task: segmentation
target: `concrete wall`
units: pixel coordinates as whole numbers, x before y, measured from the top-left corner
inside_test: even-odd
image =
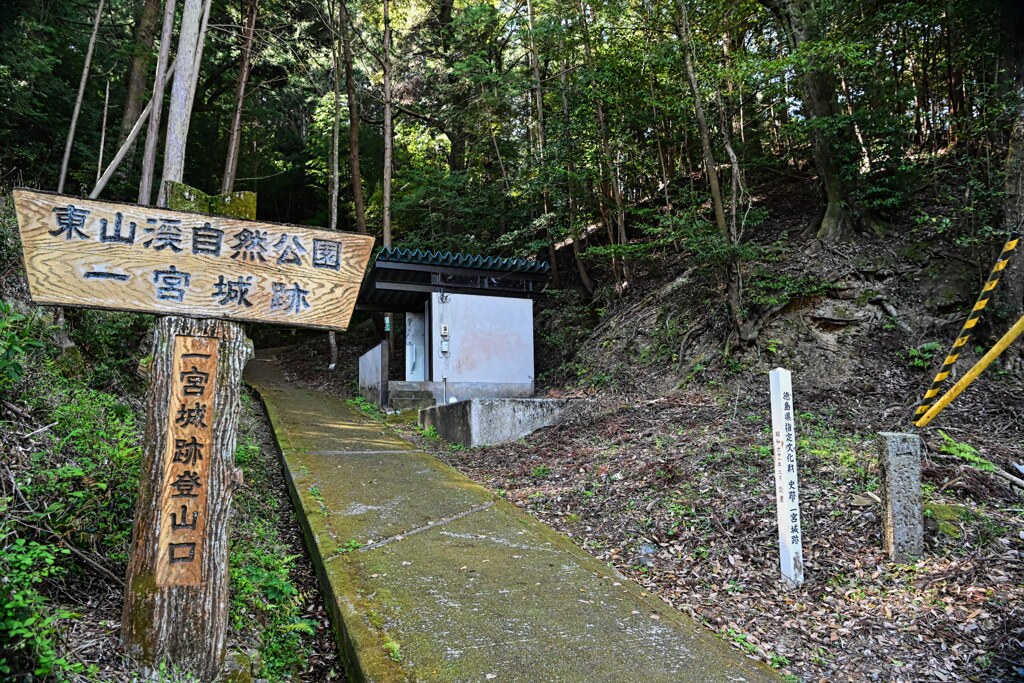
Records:
[[[431,393],[438,404],[448,403],[450,398],[454,398],[460,401],[478,398],[488,398],[531,397],[535,391],[533,382],[519,384],[513,383],[459,382],[448,382],[446,387],[445,382],[390,381],[389,388],[392,398],[406,392],[416,392],[427,391]]]
[[[532,385],[534,380],[533,316],[533,300],[500,297],[453,294],[443,295],[433,292],[430,304],[430,340],[428,345],[432,356],[430,380],[441,383],[447,377],[450,394],[455,383],[481,383],[493,385]],[[449,329],[449,353],[446,357],[442,352],[441,325],[447,325]]]
[[[379,404],[380,399],[382,354],[382,345],[379,344],[359,358],[359,392],[362,397],[373,403]]]
[[[433,426],[442,439],[469,447],[494,444],[517,439],[526,436],[539,429],[559,423],[572,401],[567,399],[476,399],[422,409],[419,414],[419,423],[424,429]]]

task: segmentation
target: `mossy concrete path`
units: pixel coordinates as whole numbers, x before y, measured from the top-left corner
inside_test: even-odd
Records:
[[[415,448],[337,398],[286,383],[271,355],[261,353],[249,364],[245,377],[265,401],[284,459],[285,471],[351,678],[355,681],[489,681],[622,683],[630,681],[724,683],[780,681],[772,670],[741,655],[700,625],[585,553],[559,534],[431,456]]]

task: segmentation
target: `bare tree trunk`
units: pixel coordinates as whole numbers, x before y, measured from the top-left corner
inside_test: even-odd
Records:
[[[127,80],[127,89],[120,128],[119,143],[123,143],[135,122],[139,118],[144,106],[143,101],[148,79],[148,73],[154,39],[154,31],[160,12],[160,0],[145,0],[135,25],[131,68]]]
[[[392,89],[391,80],[391,41],[390,0],[383,0],[384,39],[383,50],[384,127],[383,209],[383,246],[389,248],[392,242],[391,223],[391,205],[393,150]]]
[[[742,171],[731,141],[730,131],[733,127],[728,119],[719,87],[717,91],[718,105],[721,119],[720,128],[724,149],[730,161],[731,174],[730,181],[729,224],[728,244],[729,252],[726,263],[727,287],[727,303],[732,315],[734,328],[742,342],[747,343],[755,341],[759,333],[759,326],[756,321],[752,324],[746,324],[742,302],[742,274],[736,248],[741,243],[743,226],[739,220],[740,203],[743,192]]]
[[[545,231],[547,238],[549,260],[551,265],[552,285],[557,288],[561,286],[554,240],[546,218],[550,212],[549,189],[547,184],[546,153],[546,134],[544,118],[543,95],[542,84],[540,75],[539,56],[535,38],[535,24],[532,0],[527,0],[528,22],[530,33],[530,59],[533,77],[536,106],[537,139],[540,165],[540,171],[544,179],[542,187],[542,205],[545,218]]]
[[[1021,232],[1021,224],[1024,219],[1024,80],[1018,84],[1018,101],[1005,166],[1005,179],[1003,209],[1004,223],[1008,231]],[[1011,324],[1024,313],[1024,239],[1017,246],[1002,277],[1001,291],[997,290],[998,310]],[[1019,344],[1006,351],[1007,366],[1018,369],[1024,365],[1024,352]]]
[[[174,25],[176,0],[166,0],[165,9],[160,41],[160,50],[156,70],[153,92],[149,105],[151,110],[144,152],[138,200],[140,205],[149,205],[151,201],[153,177],[155,172],[156,155],[159,139],[165,86],[171,70],[168,66]],[[177,59],[174,64],[176,68]]]
[[[150,120],[154,102],[151,100],[146,106],[124,142],[109,164],[89,196],[90,200],[97,198],[111,178],[121,162],[133,145],[143,126]],[[167,72],[168,77],[174,74],[176,61]]]
[[[694,100],[696,117],[709,187],[712,195],[712,202],[716,223],[724,243],[730,252],[726,265],[727,303],[729,307],[734,329],[738,334],[741,330],[742,312],[739,287],[738,266],[732,253],[733,236],[726,219],[722,194],[717,171],[717,165],[711,145],[711,137],[704,110],[703,101],[693,65],[691,37],[685,0],[677,0],[678,13],[677,30],[680,39],[686,73]],[[722,135],[727,137],[727,132],[723,129]],[[738,181],[738,176],[734,174],[734,182]],[[732,218],[735,222],[735,208]]]
[[[569,150],[567,165],[568,176],[567,183],[568,226],[572,241],[573,258],[582,283],[589,294],[593,295],[595,287],[583,261],[582,263],[579,235],[575,225],[575,165],[573,159],[574,152],[571,131],[571,117],[567,92],[567,64],[564,39],[560,39],[560,46],[561,51],[560,90],[565,131],[565,143]]]
[[[698,82],[696,78],[691,53],[691,42],[685,0],[677,0],[678,14],[677,30],[679,35],[687,78],[694,98],[695,111],[701,143],[705,168],[711,193],[716,224],[727,245],[729,236],[717,170],[717,164],[712,151],[710,134],[706,119]]]
[[[331,53],[333,80],[333,110],[332,137],[330,161],[329,200],[329,230],[338,230],[338,206],[340,190],[339,155],[340,123],[340,67],[338,56],[338,36],[332,32]],[[336,331],[328,331],[328,338],[330,354],[329,359],[329,370],[335,370],[338,360],[338,349]],[[330,21],[335,21],[332,2],[329,10],[331,14]],[[340,15],[337,19],[339,26],[343,20]]]
[[[203,0],[185,0],[178,45],[177,73],[173,81],[168,119],[161,187],[158,192],[158,205],[164,205],[166,201],[166,181],[182,181],[188,132],[194,95],[195,82],[198,77],[198,61],[189,57],[200,52],[201,42],[201,25],[203,21]]]
[[[621,196],[619,192],[613,168],[606,123],[602,102],[598,99],[595,105],[595,112],[597,117],[599,134],[605,169],[611,188],[611,193],[616,204],[617,216],[621,207]],[[587,19],[587,11],[586,0],[580,0],[579,8],[582,31],[587,62],[593,62],[592,49]],[[619,259],[612,257],[612,269],[617,281],[624,279],[628,284],[629,278],[629,270],[625,263],[621,264],[621,275]],[[610,245],[616,243],[616,232],[610,219],[607,222]],[[619,235],[625,235],[624,226],[619,226]],[[596,89],[596,84],[592,79],[591,83],[592,89]],[[602,217],[606,216],[602,208]]]
[[[831,243],[842,241],[853,229],[853,218],[847,206],[849,200],[847,183],[841,175],[839,154],[829,133],[822,126],[812,127],[811,134],[814,158],[826,198],[826,209],[816,236],[824,242]],[[816,7],[808,0],[759,0],[779,21],[792,51],[804,44],[820,40],[822,33]],[[822,119],[836,116],[838,104],[834,76],[823,69],[812,69],[799,74],[803,92],[803,103],[809,119]]]
[[[246,96],[246,89],[250,68],[250,59],[258,7],[258,0],[249,0],[246,22],[243,31],[243,41],[238,78],[238,86],[236,94],[236,103],[228,146],[228,152],[222,181],[221,192],[226,194],[233,191],[237,169],[242,133],[242,117]]]
[[[349,114],[349,140],[350,172],[356,218],[356,226],[359,233],[367,234],[364,200],[361,177],[359,143],[360,134],[359,107],[353,64],[353,57],[349,27],[350,18],[347,6],[347,0],[340,0],[341,19],[340,24],[343,64],[345,69],[347,102]]]
[[[105,93],[101,129],[101,135],[98,155],[97,159],[97,173],[96,178],[98,182],[102,174],[106,134],[109,103],[109,96],[110,92],[109,87],[110,83],[108,78],[105,85]]]
[[[82,74],[70,124],[56,192],[62,193],[63,191],[75,135],[75,131],[84,96],[84,92],[88,78],[93,54],[105,0],[99,0],[92,30],[84,62]]]
[[[669,191],[669,182],[667,170],[667,166],[661,140],[662,136],[657,124],[660,120],[657,107],[655,102],[654,79],[652,75],[649,81],[651,100],[652,114],[655,120],[655,126],[654,135],[656,142],[663,189],[665,200],[665,208],[670,214],[673,209]]]

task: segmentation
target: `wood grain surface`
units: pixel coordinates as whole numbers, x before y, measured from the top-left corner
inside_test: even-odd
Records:
[[[220,456],[213,452],[214,401],[219,342],[215,337],[175,336],[167,434],[164,457],[164,472],[157,556],[156,580],[159,587],[175,585],[200,585],[203,581],[202,571],[207,522],[207,503],[210,486],[209,477],[211,458]]]
[[[374,241],[370,236],[218,217],[153,207],[97,201],[18,188],[14,196],[31,296],[36,303],[272,323],[290,326],[340,330],[347,329]]]

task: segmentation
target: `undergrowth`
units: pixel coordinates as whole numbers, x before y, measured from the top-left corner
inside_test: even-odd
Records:
[[[23,424],[7,424],[1,440],[10,454],[0,465],[3,483],[0,493],[0,581],[4,587],[0,599],[0,676],[11,679],[62,680],[71,675],[92,675],[92,668],[62,656],[64,626],[75,616],[69,608],[52,600],[62,582],[93,570],[79,561],[82,556],[118,575],[123,575],[128,556],[139,469],[141,428],[131,402],[139,397],[92,388],[95,367],[78,360],[70,364],[56,342],[51,320],[36,309],[22,314],[6,303],[0,306],[0,355],[4,360],[0,375],[0,398],[32,418],[31,426],[40,425],[20,440],[14,433],[26,431]],[[138,338],[107,338],[121,349],[138,347]],[[113,386],[127,387],[132,381],[114,378],[120,369],[112,370]]]
[[[0,465],[0,681],[107,680],[98,670],[71,657],[66,632],[81,603],[69,597],[69,587],[82,581],[107,581],[98,567],[113,576],[125,576],[138,486],[144,416],[141,412],[145,378],[137,372],[151,323],[147,316],[92,311],[70,316],[66,330],[77,345],[62,351],[50,313],[0,302],[0,399],[19,410],[0,412],[0,445],[6,453]],[[256,414],[246,396],[243,433],[235,457],[249,484],[236,494],[230,554],[231,599],[230,616],[234,628],[260,644],[261,676],[272,681],[290,680],[306,665],[315,623],[301,617],[303,600],[290,575],[295,558],[279,532],[278,519],[289,512],[281,509],[267,470],[276,466],[254,440]]]
[[[287,681],[301,671],[311,653],[312,647],[309,637],[315,633],[316,622],[302,617],[306,597],[300,593],[290,574],[298,556],[290,553],[289,545],[282,537],[279,526],[282,517],[291,514],[271,491],[274,484],[268,473],[278,467],[273,454],[264,453],[255,439],[255,429],[259,416],[248,393],[243,399],[243,416],[240,427],[240,439],[236,451],[236,464],[242,468],[246,485],[235,495],[234,506],[236,516],[233,522],[229,564],[231,591],[229,614],[232,628],[241,633],[247,633],[258,639],[261,658],[260,676],[272,681]]]

